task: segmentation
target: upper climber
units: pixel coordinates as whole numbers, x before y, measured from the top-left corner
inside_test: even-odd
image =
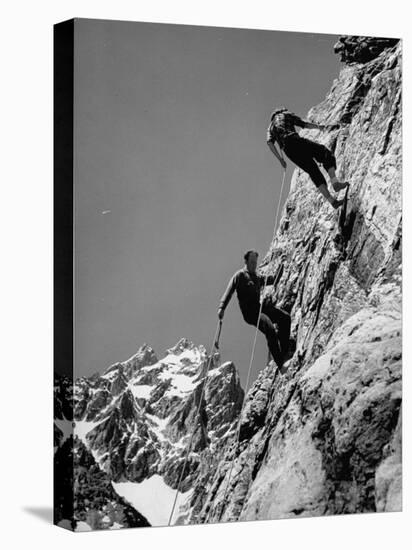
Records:
[[[235,290],[236,290],[240,308],[244,319],[247,323],[256,326],[259,318],[258,328],[266,337],[269,349],[276,364],[280,367],[288,360],[293,352],[294,341],[290,341],[290,332],[291,320],[289,314],[276,307],[268,301],[264,300],[259,320],[260,302],[260,292],[265,283],[265,277],[256,273],[258,253],[252,249],[244,254],[245,266],[233,275],[220,301],[218,312],[219,319],[223,319],[224,312]],[[268,276],[265,284],[270,285],[274,283],[274,276]],[[276,323],[278,330],[272,324]]]
[[[332,152],[323,145],[300,136],[296,131],[295,126],[312,129],[331,130],[338,128],[338,124],[326,126],[305,121],[284,107],[280,107],[271,113],[271,121],[267,130],[267,142],[269,147],[285,169],[286,163],[282,154],[277,151],[275,141],[291,160],[299,167],[308,173],[320,192],[333,207],[337,208],[343,204],[343,200],[332,197],[328,189],[325,178],[319,168],[317,162],[323,165],[329,176],[333,189],[337,192],[347,187],[348,183],[339,182],[335,174],[336,160]]]

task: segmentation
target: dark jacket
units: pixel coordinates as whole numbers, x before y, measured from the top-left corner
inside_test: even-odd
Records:
[[[267,130],[266,139],[268,141],[277,141],[280,146],[284,147],[286,138],[291,136],[298,137],[300,135],[296,132],[295,125],[304,128],[307,123],[294,113],[286,110],[275,115]]]
[[[265,282],[265,276],[256,274],[252,274],[244,267],[233,275],[219,303],[219,309],[225,310],[235,290],[236,290],[240,308],[244,317],[259,310],[260,306],[260,292]],[[267,276],[266,285],[270,285],[274,283],[274,276]]]

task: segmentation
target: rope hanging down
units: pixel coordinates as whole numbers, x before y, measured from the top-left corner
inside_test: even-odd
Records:
[[[263,299],[261,299],[258,318],[254,337],[251,355],[247,375],[245,390],[245,397],[238,419],[235,438],[235,446],[228,477],[222,502],[222,508],[225,501],[228,488],[232,474],[235,456],[235,452],[239,442],[240,428],[240,424],[248,390],[251,372],[254,356],[257,338],[258,329],[263,305]],[[286,167],[283,167],[283,173],[281,189],[277,208],[272,239],[273,242],[276,232],[280,207],[286,175]],[[263,288],[265,288],[268,277],[268,271],[266,271],[265,280]],[[281,148],[280,151],[283,162],[284,159]]]
[[[187,464],[188,458],[190,452],[195,431],[196,431],[196,421],[199,416],[200,409],[202,402],[204,393],[208,380],[208,374],[210,367],[211,362],[213,355],[214,349],[219,349],[219,341],[221,332],[222,324],[222,320],[219,320],[214,336],[211,349],[208,360],[206,370],[204,376],[204,380],[199,400],[199,402],[194,419],[194,427],[190,437],[182,469],[180,475],[172,508],[168,523],[168,526],[170,526],[172,520],[178,497],[185,469]]]
[[[207,378],[214,349],[219,349],[219,342],[222,326],[222,320],[219,320],[214,336],[211,350],[208,361],[201,393],[195,417],[196,420],[199,415],[200,409],[202,402],[205,389],[208,381]],[[196,428],[195,423],[186,452],[185,458],[180,475],[172,508],[168,524],[170,526],[173,517],[183,477]],[[262,311],[263,300],[261,300],[256,328],[253,343],[251,356],[247,376],[245,391],[245,396],[247,395],[254,356],[257,338],[258,328]],[[281,202],[286,175],[286,168],[284,167],[280,194],[277,206],[272,241],[274,240],[276,232]],[[240,422],[245,403],[244,399],[239,416],[236,429],[236,438],[235,450],[238,444],[240,429]],[[232,457],[231,466],[228,479],[226,486],[222,503],[225,501],[227,490],[233,469],[234,457]],[[265,288],[268,277],[268,272],[266,272],[264,286]],[[280,149],[281,158],[284,161],[282,150]]]

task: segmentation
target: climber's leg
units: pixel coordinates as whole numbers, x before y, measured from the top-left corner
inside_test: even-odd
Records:
[[[270,352],[274,360],[279,367],[281,367],[283,363],[283,354],[280,347],[278,336],[277,332],[271,320],[268,316],[261,312],[258,329],[265,335]]]
[[[289,351],[290,332],[291,326],[291,318],[289,314],[267,301],[265,301],[262,308],[262,312],[269,317],[271,321],[277,325],[278,331],[278,335],[280,343],[281,350],[284,355]]]
[[[318,148],[319,144],[306,139],[293,137],[285,139],[285,145],[284,150],[289,159],[293,161],[296,165],[309,174],[309,175],[319,191],[334,208],[340,207],[341,203],[331,196],[327,187],[326,181],[316,162],[313,157],[315,153],[319,156],[320,152]],[[323,154],[326,153],[322,150]],[[327,152],[328,150],[324,147]]]
[[[270,352],[274,360],[279,367],[283,365],[283,355],[280,348],[277,332],[272,322],[269,317],[265,313],[261,313],[259,321],[258,329],[265,335]],[[244,318],[247,323],[256,326],[258,319],[258,313],[244,315]]]
[[[319,191],[333,207],[333,208],[337,209],[338,208],[343,204],[344,200],[342,199],[337,199],[331,196],[327,187],[326,184],[323,184],[318,187]]]
[[[314,141],[307,139],[305,139],[306,148],[313,158],[324,167],[327,172],[331,168],[336,168],[336,159],[333,153],[324,145]]]
[[[330,167],[327,171],[332,185],[335,191],[338,192],[343,189],[344,189],[349,185],[348,182],[340,182],[336,176],[334,167]]]
[[[301,169],[308,173],[315,185],[318,187],[325,183],[326,186],[326,181],[313,157],[313,147],[311,146],[315,143],[300,137],[298,138],[294,137],[285,139],[285,145],[284,150],[289,159],[295,163]]]
[[[337,177],[335,172],[336,168],[336,159],[333,153],[325,146],[316,142],[310,140],[306,140],[308,149],[310,150],[314,159],[321,164],[327,172],[334,190],[338,192],[348,186],[348,182],[340,182]]]
[[[308,173],[312,180],[315,184],[319,191],[325,198],[334,208],[338,208],[341,204],[341,202],[334,198],[330,193],[328,189],[326,181],[317,164],[312,158],[303,160],[305,162],[300,161],[296,164]]]

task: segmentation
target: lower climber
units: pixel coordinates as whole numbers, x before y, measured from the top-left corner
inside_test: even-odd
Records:
[[[252,249],[244,254],[245,266],[233,275],[219,303],[218,314],[219,319],[223,320],[224,312],[235,290],[236,290],[239,304],[244,319],[249,325],[257,326],[260,307],[260,292],[265,283],[265,277],[256,273],[258,253]],[[270,352],[276,364],[280,367],[290,358],[294,351],[294,341],[290,339],[291,319],[289,314],[264,300],[258,326],[258,329],[265,335]],[[274,276],[267,276],[266,285],[274,284]],[[277,324],[277,331],[273,324]]]
[[[270,125],[267,130],[266,140],[269,147],[285,169],[286,163],[282,154],[278,152],[275,145],[275,140],[280,149],[284,151],[288,158],[309,175],[319,191],[334,208],[340,207],[343,203],[343,199],[339,200],[331,196],[324,177],[317,163],[321,163],[328,174],[334,191],[338,192],[348,186],[348,182],[340,182],[336,176],[336,159],[332,152],[325,146],[316,142],[300,136],[295,129],[295,126],[311,129],[337,129],[339,125],[331,125],[325,126],[305,121],[284,107],[281,107],[272,112]]]

